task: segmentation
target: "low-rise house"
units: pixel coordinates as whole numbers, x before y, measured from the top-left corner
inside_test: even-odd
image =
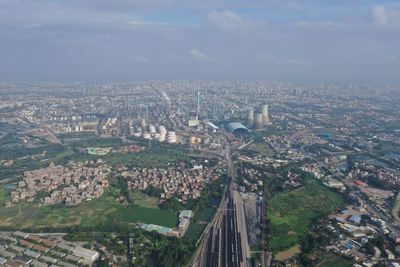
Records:
[[[10,248],[15,251],[19,253],[23,253],[25,250],[25,248],[15,245],[10,245]]]
[[[23,267],[23,264],[19,262],[12,260],[8,260],[5,264],[6,267]]]
[[[14,259],[14,260],[19,262],[25,265],[29,265],[32,261],[33,260],[25,256],[17,255]]]
[[[0,252],[0,256],[4,257],[5,258],[13,259],[16,255],[16,254],[7,250],[3,250],[1,251]]]
[[[45,253],[49,252],[49,248],[43,246],[37,245],[35,245],[31,248],[33,249],[40,252]]]
[[[36,267],[46,267],[49,265],[47,264],[42,262],[36,261],[38,260],[34,260],[31,262],[31,266]]]
[[[34,245],[34,244],[25,240],[19,240],[19,243],[23,246],[28,248],[32,248]]]
[[[54,258],[47,256],[43,255],[40,257],[40,261],[41,260],[50,264],[54,264],[57,263],[58,260]]]
[[[13,234],[14,236],[19,237],[25,239],[30,235],[28,234],[23,232],[17,231],[16,230]]]
[[[76,265],[63,261],[59,261],[57,264],[60,266],[67,267],[76,267]]]
[[[60,243],[55,246],[65,251],[70,252],[74,249],[74,247],[64,243]]]
[[[36,252],[29,249],[28,249],[23,253],[29,257],[31,257],[37,259],[41,256],[41,254]]]
[[[61,258],[66,256],[66,253],[60,252],[55,250],[51,250],[49,253],[52,255],[56,256],[57,258]]]
[[[65,258],[66,260],[79,264],[83,262],[83,260],[79,257],[72,255],[67,255]]]

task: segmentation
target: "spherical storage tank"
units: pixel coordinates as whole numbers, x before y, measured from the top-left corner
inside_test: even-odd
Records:
[[[152,134],[156,133],[156,129],[154,125],[149,125],[149,130],[151,134]]]
[[[177,140],[176,139],[176,133],[174,131],[170,131],[169,133],[168,131],[167,138],[168,143],[173,144],[174,142],[175,144]]]

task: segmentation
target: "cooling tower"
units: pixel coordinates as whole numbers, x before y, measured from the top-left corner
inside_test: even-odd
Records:
[[[262,123],[264,123],[265,124],[270,122],[269,117],[268,111],[269,107],[269,106],[265,104],[266,105],[262,105],[261,109],[262,113]]]

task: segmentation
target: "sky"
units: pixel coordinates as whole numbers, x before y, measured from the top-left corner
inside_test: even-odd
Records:
[[[224,0],[0,0],[0,81],[102,82],[123,82],[140,80],[203,79],[215,80],[224,79],[306,82],[363,83],[400,84],[400,1],[396,0]]]

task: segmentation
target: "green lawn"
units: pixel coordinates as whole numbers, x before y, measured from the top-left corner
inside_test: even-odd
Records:
[[[275,252],[289,248],[298,243],[307,231],[312,221],[322,216],[327,215],[343,205],[343,200],[340,194],[335,192],[331,191],[322,185],[316,180],[311,178],[305,178],[305,187],[290,192],[286,191],[273,196],[269,202],[268,217],[270,221],[269,228],[270,237],[269,240],[270,249]]]
[[[132,201],[134,205],[145,208],[150,208],[157,209],[159,200],[157,197],[152,197],[145,194],[140,191],[136,190],[129,193],[129,196]]]
[[[0,227],[6,227],[18,229],[31,228],[39,229],[44,227],[57,228],[76,226],[87,227],[97,227],[110,223],[118,225],[140,222],[159,224],[165,226],[175,226],[177,223],[177,217],[173,211],[167,210],[161,210],[157,208],[146,208],[133,205],[128,206],[115,202],[115,199],[118,194],[112,189],[108,189],[100,198],[89,201],[75,207],[61,207],[49,206],[37,207],[37,204],[27,203],[21,203],[20,205],[10,208],[0,207]],[[0,203],[4,198],[0,189]]]
[[[348,260],[338,256],[333,253],[319,250],[316,254],[318,258],[318,262],[315,263],[315,267],[349,267],[353,265],[353,263],[352,262]]]
[[[0,185],[0,207],[3,207],[6,202],[9,198],[9,193],[5,190],[5,186],[4,185]]]
[[[195,213],[193,219],[195,221],[203,222],[207,222],[210,221],[216,209],[214,208],[207,208],[200,210]]]
[[[206,226],[206,224],[202,224],[195,223],[191,224],[185,234],[184,238],[189,241],[195,242],[198,240]]]
[[[191,224],[190,224],[188,229],[185,234],[184,238],[189,241],[194,242],[196,242],[199,238],[207,225],[207,223],[211,220],[213,215],[215,211],[215,208],[207,208],[200,210],[195,213]]]
[[[123,145],[123,143],[121,139],[117,137],[108,137],[106,138],[93,135],[94,136],[79,137],[72,139],[75,142],[71,142],[70,146],[75,147],[118,147],[122,145]]]
[[[134,205],[119,210],[115,215],[117,218],[127,222],[140,222],[159,225],[167,227],[173,227],[177,226],[178,222],[178,217],[173,211],[169,210],[163,210],[156,208],[146,208]]]
[[[58,163],[66,163],[70,160],[83,161],[101,159],[110,165],[123,164],[129,167],[165,167],[169,164],[175,162],[183,161],[188,159],[187,152],[183,150],[178,148],[162,147],[156,147],[155,145],[151,148],[147,148],[143,151],[138,153],[116,153],[112,152],[102,156],[92,155],[83,152],[79,152],[77,147],[73,148],[73,150],[67,150],[62,153],[58,156],[53,159]],[[81,147],[88,147],[88,144],[81,144]]]
[[[92,138],[93,139],[97,137],[95,133],[93,132],[74,132],[70,133],[62,133],[57,135],[59,139],[64,141],[66,139],[88,139]]]
[[[110,153],[101,158],[111,165],[119,164],[121,163],[133,167],[155,167],[153,166],[162,167],[166,167],[170,163],[187,159],[186,155],[179,150],[175,150],[177,151],[167,149],[165,150],[155,150],[146,150],[142,152],[138,153],[129,153],[125,154],[121,153]]]
[[[254,143],[249,145],[248,150],[259,153],[260,154],[264,156],[271,157],[275,155],[274,151],[273,151],[269,145],[270,144],[264,143]]]

